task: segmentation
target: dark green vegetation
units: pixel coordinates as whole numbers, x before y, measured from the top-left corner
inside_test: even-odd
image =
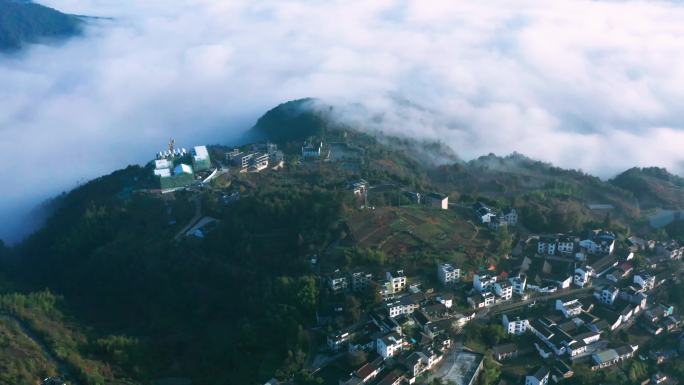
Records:
[[[315,324],[315,309],[326,293],[321,287],[321,274],[337,266],[360,266],[379,272],[401,266],[409,273],[434,277],[434,261],[449,258],[460,261],[470,269],[505,262],[501,257],[510,252],[513,238],[507,232],[494,233],[476,225],[468,207],[480,199],[499,209],[512,204],[521,213],[522,231],[565,231],[591,227],[609,221],[616,227],[628,227],[640,214],[634,193],[577,171],[563,170],[516,155],[502,158],[491,155],[471,162],[435,167],[419,158],[420,151],[427,150],[450,156],[440,145],[366,135],[331,122],[320,107],[310,111],[312,100],[285,103],[260,118],[252,132],[257,136],[279,142],[287,154],[284,171],[225,175],[207,189],[160,196],[147,191],[155,186],[151,168],[132,166],[88,183],[56,199],[55,211],[43,228],[15,248],[0,247],[0,267],[13,281],[1,286],[0,308],[26,323],[41,338],[79,384],[146,383],[165,377],[191,378],[195,384],[258,384],[271,377],[304,379],[311,335],[307,330]],[[302,141],[310,136],[360,149],[348,168],[336,162],[298,162],[298,151]],[[457,205],[446,212],[410,204],[404,191],[446,191]],[[175,236],[194,215],[197,204],[201,213],[218,220],[203,238]],[[359,203],[345,188],[345,182],[362,176],[375,187],[367,198],[375,210],[358,211]],[[352,304],[344,316],[353,319],[377,298]],[[616,206],[610,216],[589,209],[586,203],[607,203]],[[474,337],[500,339],[500,330],[473,329]],[[225,205],[222,195],[238,191],[242,199]],[[13,347],[28,343],[14,332]],[[26,349],[40,366],[40,351]],[[320,262],[313,267],[310,260],[315,254]]]
[[[323,129],[328,125],[329,121],[325,116],[324,112],[316,106],[317,100],[308,98],[291,101],[281,104],[265,113],[262,117],[258,119],[252,130],[255,140],[270,140],[277,143],[283,143],[294,140],[298,141],[303,138],[314,136],[320,137],[323,133]]]
[[[57,38],[72,36],[80,33],[82,20],[75,16],[65,14],[51,8],[23,0],[0,0],[0,51],[7,50],[15,50],[20,48],[25,44],[46,41]]]
[[[663,168],[652,167],[648,168],[632,168],[620,174],[610,181],[611,183],[625,190],[632,192],[639,202],[642,209],[655,208],[675,209],[684,207],[684,194],[681,193],[684,186],[684,178],[672,174]]]

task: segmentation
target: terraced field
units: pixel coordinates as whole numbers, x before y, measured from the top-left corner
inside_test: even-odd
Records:
[[[409,206],[405,207],[384,207],[369,211],[357,212],[348,219],[347,224],[351,232],[352,240],[361,248],[379,248],[389,255],[398,255],[425,248],[436,251],[451,252],[464,252],[477,249],[482,250],[488,247],[490,240],[490,232],[482,231],[467,218],[467,212],[456,209],[444,210],[439,210],[423,206]]]

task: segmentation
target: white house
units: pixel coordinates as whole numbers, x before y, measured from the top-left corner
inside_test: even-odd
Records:
[[[496,294],[503,300],[510,300],[512,297],[513,292],[513,288],[511,284],[507,281],[503,281],[499,282],[494,283],[494,289]]]
[[[487,272],[481,272],[474,275],[473,281],[473,285],[475,289],[479,292],[484,292],[491,291],[495,282],[497,281],[497,277]]]
[[[550,372],[548,368],[544,366],[537,368],[534,372],[527,375],[525,379],[525,385],[547,385],[549,377]]]
[[[637,284],[644,290],[650,290],[654,288],[655,284],[655,276],[645,271],[640,271],[634,275],[633,279],[633,283]]]
[[[448,208],[448,196],[444,195],[445,194],[434,193],[430,193],[426,195],[427,199],[427,204],[428,204],[433,207],[436,207],[445,210],[449,209]]]
[[[573,278],[573,282],[576,286],[583,287],[589,283],[591,278],[593,274],[593,270],[589,266],[580,267],[576,268],[574,274]]]
[[[386,278],[391,289],[391,293],[395,293],[403,291],[406,287],[407,283],[407,279],[403,271],[404,270],[399,270],[394,274],[387,272],[386,274]]]
[[[523,295],[525,291],[527,282],[527,278],[525,274],[519,274],[518,276],[509,278],[509,282],[511,283],[513,289],[513,293],[520,295]]]
[[[574,317],[578,315],[582,312],[582,305],[577,298],[569,301],[564,301],[558,298],[555,302],[555,309],[562,312],[565,318],[570,318]]]
[[[569,288],[572,284],[574,276],[569,274],[567,275],[561,273],[557,273],[553,278],[554,281],[560,289],[565,289]]]
[[[338,270],[337,270],[328,277],[328,284],[333,293],[338,293],[346,290],[349,286],[349,282],[348,278],[346,274]]]
[[[538,251],[537,249],[538,254],[542,254],[555,255],[558,239],[554,237],[540,237],[538,244]]]
[[[376,349],[377,353],[381,355],[385,359],[395,356],[398,352],[402,351],[404,340],[402,336],[395,332],[391,332],[381,337],[377,338],[376,343]]]
[[[488,207],[480,203],[478,203],[475,210],[476,214],[477,217],[482,224],[486,224],[490,223],[491,219],[497,215]]]
[[[592,232],[588,238],[580,241],[579,244],[582,248],[586,249],[590,254],[607,254],[609,255],[613,253],[615,246],[615,234],[605,231],[600,231],[596,230]]]
[[[321,156],[322,146],[322,142],[315,143],[311,143],[305,142],[301,150],[302,158],[305,159],[314,158],[318,158]]]
[[[495,302],[495,297],[493,293],[489,292],[483,292],[467,298],[468,303],[470,303],[473,308],[477,309],[492,306]]]
[[[612,305],[618,296],[619,294],[619,289],[614,286],[607,286],[602,289],[594,294],[601,303],[608,305]]]
[[[422,296],[421,294],[408,294],[410,295],[405,295],[398,299],[385,302],[385,306],[391,318],[392,317],[396,317],[403,314],[410,314],[417,310],[420,306],[419,302]]]
[[[444,263],[442,264],[438,264],[437,268],[437,272],[438,278],[443,285],[446,285],[454,283],[458,281],[460,277],[460,269],[455,268],[450,264]]]
[[[564,254],[569,254],[573,253],[575,246],[575,241],[573,237],[565,236],[561,237],[560,236],[557,243],[557,247],[556,247],[558,252]]]
[[[518,317],[513,318],[513,317],[509,318],[507,314],[503,314],[502,319],[502,323],[504,328],[508,334],[521,335],[527,331],[529,327],[529,320]]]

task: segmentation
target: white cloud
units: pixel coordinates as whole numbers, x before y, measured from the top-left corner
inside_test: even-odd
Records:
[[[566,167],[580,168],[606,177],[634,165],[657,165],[684,172],[684,109],[680,103],[684,98],[684,7],[676,2],[559,0],[483,1],[346,1],[286,0],[257,2],[246,0],[47,0],[43,3],[71,13],[115,18],[91,23],[85,36],[54,47],[35,46],[18,57],[0,57],[0,149],[5,155],[2,170],[3,189],[0,216],[9,217],[9,208],[25,207],[83,180],[132,163],[143,163],[172,135],[185,146],[203,142],[227,142],[246,128],[266,109],[287,99],[314,96],[335,101],[367,103],[369,110],[386,114],[385,131],[444,140],[466,159],[490,152],[505,153],[516,151]],[[398,107],[396,98],[412,101],[425,109]],[[0,239],[10,233],[0,230]]]

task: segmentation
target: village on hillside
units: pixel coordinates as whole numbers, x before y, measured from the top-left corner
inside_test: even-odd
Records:
[[[311,268],[318,276],[322,296],[316,312],[316,326],[307,332],[316,343],[307,356],[307,368],[327,384],[346,385],[453,384],[468,385],[487,383],[487,378],[502,378],[499,384],[542,385],[567,382],[579,377],[588,378],[596,373],[622,370],[646,384],[677,384],[678,380],[655,368],[684,352],[681,310],[666,302],[667,283],[679,280],[684,247],[675,241],[644,240],[635,236],[621,237],[608,228],[565,234],[535,234],[523,229],[515,207],[495,208],[480,200],[470,205],[450,201],[447,192],[423,191],[353,178],[340,187],[355,201],[357,212],[348,219],[350,235],[358,245],[378,248],[378,254],[366,258],[384,258],[382,253],[403,253],[416,244],[428,244],[445,254],[418,269],[415,262],[386,264],[384,269],[366,262],[336,265],[336,259],[325,255],[310,255]],[[301,165],[334,162],[348,170],[357,170],[364,150],[341,144],[308,139],[295,157],[288,157],[272,142],[220,150],[198,145],[190,151],[175,148],[172,139],[167,150],[158,153],[153,167],[162,193],[207,187],[214,178],[283,171],[286,161]],[[468,242],[486,262],[488,247],[502,236],[517,240],[501,263],[477,266],[449,252]],[[195,216],[179,235],[202,237],[214,218]],[[373,195],[396,196],[396,207],[375,207]],[[241,191],[230,188],[221,192],[223,204],[228,205],[241,198]],[[268,384],[280,384],[274,377]]]

